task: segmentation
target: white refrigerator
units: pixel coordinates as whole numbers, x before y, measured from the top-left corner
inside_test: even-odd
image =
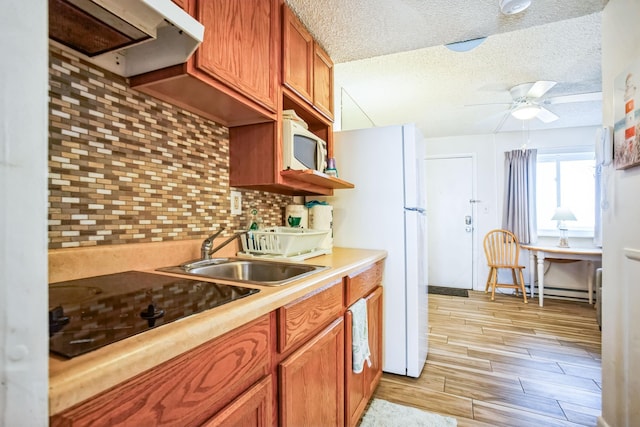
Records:
[[[340,178],[355,184],[355,189],[334,191],[334,196],[324,199],[334,206],[334,245],[342,247],[380,249],[388,250],[383,279],[384,308],[383,349],[383,371],[396,374],[418,377],[424,366],[428,349],[428,322],[427,231],[425,167],[425,140],[414,124],[339,132],[334,134],[334,153]]]

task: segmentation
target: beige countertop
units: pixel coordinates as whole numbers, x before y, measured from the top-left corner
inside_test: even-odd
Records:
[[[259,288],[260,292],[250,296],[176,321],[145,332],[71,359],[51,355],[49,365],[49,414],[53,415],[66,409],[166,361],[215,338],[346,275],[359,270],[386,257],[386,251],[376,250],[334,248],[333,253],[307,260],[306,263],[327,266],[331,268],[284,286],[271,287],[242,284],[242,286]],[[101,249],[58,250],[50,252],[50,269],[57,270],[50,273],[51,282],[129,270],[136,270],[178,276],[173,274],[157,272],[155,268],[179,263],[195,257],[199,241],[189,241],[192,243],[176,243],[173,252],[178,260],[167,263],[165,254],[153,260],[140,261],[146,253],[158,255],[160,244],[145,244],[131,245],[116,252],[113,248]],[[100,258],[97,268],[91,270],[85,265]],[[137,254],[136,256],[112,255],[123,250]],[[168,245],[164,243],[162,253],[166,252]],[[59,273],[64,266],[65,273]],[[220,283],[234,283],[217,280]]]

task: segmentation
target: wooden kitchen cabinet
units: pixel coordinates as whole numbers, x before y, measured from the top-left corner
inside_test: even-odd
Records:
[[[283,170],[282,153],[282,114],[279,112],[277,121],[229,128],[230,140],[230,186],[291,195],[332,195],[334,190],[354,188],[353,184],[317,171],[308,170],[304,171]],[[293,110],[308,124],[308,130],[327,142],[328,156],[333,157],[333,63],[327,54],[314,42],[306,29],[287,7],[283,5],[284,23],[283,38],[289,41],[283,42],[283,86],[281,90],[281,110]]]
[[[338,277],[265,315],[155,367],[50,418],[51,426],[116,426],[120,425],[243,426],[356,425],[380,380],[382,355],[382,295],[381,280],[383,260],[343,277]],[[363,298],[367,301],[369,333],[372,367],[366,366],[361,374],[353,374],[351,364],[351,314],[345,311],[347,301]]]
[[[318,45],[305,27],[290,9],[284,4],[283,9],[283,24],[282,57],[283,84],[312,105],[318,111],[332,121],[334,117],[333,92],[333,62],[326,52]]]
[[[277,44],[279,27],[278,0],[195,0],[195,16],[205,27],[204,41],[195,54],[196,69],[205,73],[236,89],[240,92],[275,111],[279,94],[277,76],[279,53]]]
[[[345,344],[345,419],[347,426],[356,426],[362,415],[380,380],[382,372],[382,287],[378,286],[375,290],[365,297],[367,305],[368,337],[370,350],[371,367],[365,362],[363,371],[358,374],[354,373],[352,367],[352,353],[351,349],[352,339],[351,329],[352,325],[352,313],[347,310],[345,314],[345,333],[346,337]]]
[[[216,419],[211,417],[227,407],[220,415],[231,420],[254,419],[269,420],[272,402],[268,394],[271,390],[268,379],[271,372],[272,326],[271,315],[265,315],[220,337],[137,376],[130,380],[63,412],[52,417],[49,423],[53,426],[132,426],[158,426],[169,425],[192,426],[200,425],[208,420],[215,425]]]
[[[345,277],[345,294],[348,307],[361,298],[365,299],[367,307],[368,338],[371,355],[371,367],[365,362],[363,371],[357,374],[353,372],[352,365],[352,313],[347,309],[345,315],[345,425],[356,426],[361,417],[379,382],[382,375],[382,365],[383,293],[382,282],[383,262],[379,262],[351,275]]]
[[[314,92],[313,103],[316,108],[332,120],[334,117],[334,99],[333,62],[329,56],[318,44],[314,44]]]
[[[344,310],[343,295],[343,281],[339,280],[331,283],[316,291],[278,309],[278,352],[286,353],[309,339],[314,333],[341,316]]]
[[[313,67],[314,43],[313,37],[288,7],[284,4],[283,9],[283,44],[282,48],[283,74],[283,84],[292,89],[309,102],[313,102]]]
[[[282,170],[281,128],[280,121],[229,128],[230,150],[230,186],[290,195],[332,195],[334,189],[343,189],[354,188],[353,184],[335,177],[331,177],[323,173],[309,170],[305,171]],[[309,129],[327,142],[331,156],[333,134],[330,122],[313,122],[308,119],[314,118],[302,109],[297,109],[298,114],[309,124]],[[293,105],[291,101],[285,101],[285,105]]]
[[[282,362],[279,366],[280,425],[284,427],[311,426],[344,426],[344,320],[340,318],[332,323]]]
[[[382,282],[384,263],[382,260],[348,276],[347,275],[345,287],[345,305],[348,307],[354,304],[358,299],[363,297],[373,291],[376,287],[381,286]]]
[[[203,43],[186,63],[131,77],[130,86],[135,89],[215,121],[229,128],[230,152],[230,186],[293,195],[332,195],[335,189],[354,188],[352,183],[314,171],[285,171],[282,164],[281,131],[282,109],[293,109],[306,121],[311,131],[327,142],[329,157],[333,153],[333,64],[330,58],[312,38],[299,21],[280,0],[175,0],[205,26]],[[287,23],[282,31],[281,9],[290,17],[283,20]],[[281,74],[283,54],[288,70]],[[284,34],[288,41],[281,42]]]
[[[343,279],[327,284],[318,290],[277,309],[278,329],[277,351],[281,360],[278,365],[279,379],[279,423],[283,426],[313,426],[317,425],[342,426],[344,419],[344,319]]]
[[[280,42],[281,36],[279,0],[181,0],[188,5],[188,12],[205,26],[204,41],[188,62],[129,78],[131,87],[213,120],[229,127],[277,120],[280,100]]]
[[[202,425],[205,427],[232,426],[265,427],[273,425],[273,416],[272,412],[273,402],[273,387],[270,375],[248,390],[242,395],[212,418]]]

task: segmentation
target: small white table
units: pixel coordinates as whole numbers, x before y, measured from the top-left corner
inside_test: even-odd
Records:
[[[534,295],[535,272],[534,269],[537,261],[538,284],[539,306],[542,307],[544,299],[544,262],[546,257],[551,258],[559,259],[582,260],[587,261],[589,272],[587,283],[588,287],[588,298],[589,304],[593,304],[593,280],[595,272],[594,262],[601,261],[602,257],[602,248],[565,248],[548,245],[521,245],[521,248],[529,250],[530,262],[530,291],[532,299]]]

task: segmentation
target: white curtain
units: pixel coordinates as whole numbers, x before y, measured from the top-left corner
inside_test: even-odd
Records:
[[[523,149],[505,152],[505,183],[502,228],[513,232],[521,244],[533,243],[537,242],[536,205],[536,165],[537,149]]]

